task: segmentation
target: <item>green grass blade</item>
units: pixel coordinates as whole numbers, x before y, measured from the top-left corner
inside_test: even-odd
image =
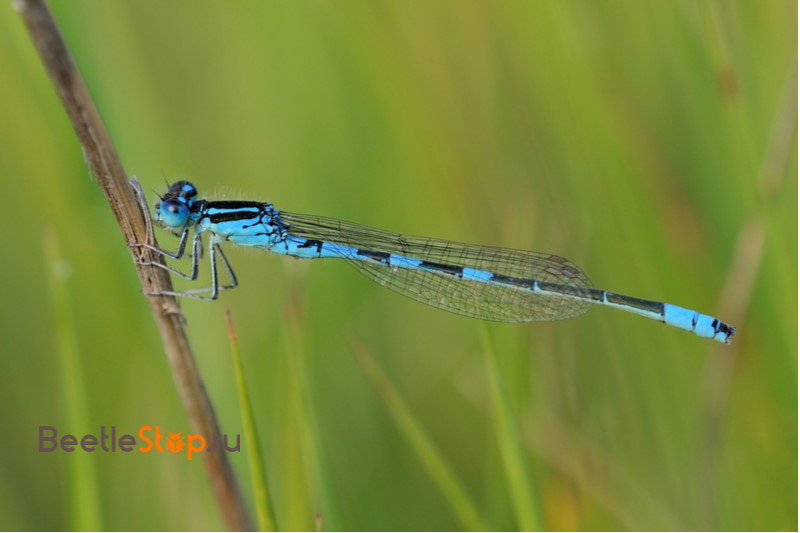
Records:
[[[324,447],[311,391],[311,376],[305,362],[305,350],[303,344],[303,325],[298,309],[293,306],[287,306],[287,327],[286,346],[288,366],[297,396],[296,400],[297,410],[296,423],[306,469],[309,475],[313,503],[321,509],[314,516],[314,527],[324,523],[324,528],[329,531],[340,531],[342,522],[335,496],[336,492],[324,452]]]
[[[468,531],[485,531],[489,529],[480,517],[476,508],[450,467],[398,392],[387,377],[378,366],[366,348],[360,343],[350,342],[352,350],[399,429],[420,459],[431,478],[435,481],[454,514]]]
[[[248,461],[255,502],[255,507],[260,531],[278,531],[278,525],[269,491],[265,462],[263,458],[259,436],[253,415],[253,411],[239,350],[238,339],[236,335],[230,311],[226,310],[226,318],[229,332],[231,347],[231,353],[236,380]]]
[[[66,283],[70,268],[61,254],[56,233],[47,230],[43,237],[44,254],[55,321],[55,340],[61,368],[60,374],[64,397],[65,422],[69,433],[79,435],[90,434],[88,404],[84,385],[75,326]],[[69,514],[69,529],[76,531],[97,531],[102,529],[102,524],[94,454],[77,449],[72,453],[63,455],[67,470],[67,493],[65,497]]]
[[[539,531],[544,529],[539,505],[532,482],[528,475],[524,459],[524,450],[515,423],[506,386],[502,378],[486,325],[481,326],[481,339],[491,391],[495,427],[501,458],[507,479],[516,517],[521,531]]]

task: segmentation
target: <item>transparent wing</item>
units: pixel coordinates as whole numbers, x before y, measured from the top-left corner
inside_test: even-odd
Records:
[[[406,236],[332,218],[282,212],[279,216],[292,236],[343,245],[349,248],[340,255],[368,278],[403,295],[428,305],[454,313],[487,320],[506,322],[552,321],[573,317],[584,313],[591,304],[587,299],[591,283],[587,276],[571,261],[552,254],[467,244],[422,237]],[[530,280],[531,284],[514,286],[502,285],[492,282],[463,279],[443,270],[434,272],[412,268],[403,268],[368,259],[359,250],[394,254],[437,264],[474,269],[520,280]],[[558,284],[573,295],[535,292],[531,288],[533,280]]]

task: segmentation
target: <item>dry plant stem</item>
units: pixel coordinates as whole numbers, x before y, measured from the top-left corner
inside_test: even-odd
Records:
[[[113,145],[82,78],[74,64],[47,6],[43,0],[16,0],[14,5],[21,15],[81,143],[86,162],[110,204],[127,243],[147,242],[146,223]],[[220,434],[213,408],[200,377],[195,363],[177,304],[173,296],[146,296],[151,308],[164,345],[178,390],[194,431],[208,437]],[[220,452],[202,454],[225,523],[230,530],[251,530],[250,524],[239,486],[225,454]],[[170,278],[166,271],[157,267],[138,265],[138,272],[143,290],[148,293],[172,290]],[[133,248],[134,260],[163,261],[162,257],[142,248]]]

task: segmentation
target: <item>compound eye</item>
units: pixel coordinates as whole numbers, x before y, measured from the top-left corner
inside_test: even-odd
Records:
[[[184,203],[172,200],[166,200],[156,205],[156,217],[165,224],[170,227],[177,228],[185,225],[189,217],[189,209]]]

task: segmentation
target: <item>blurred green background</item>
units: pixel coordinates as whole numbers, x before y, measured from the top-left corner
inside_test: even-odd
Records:
[[[332,216],[408,234],[559,253],[585,268],[597,287],[710,312],[739,328],[729,347],[625,313],[598,308],[577,319],[550,324],[486,325],[411,302],[370,282],[345,264],[293,260],[260,252],[229,251],[243,287],[213,303],[182,301],[196,356],[225,432],[242,432],[223,312],[230,309],[236,322],[281,529],[309,529],[320,511],[323,529],[440,530],[464,528],[382,402],[354,353],[354,345],[372,355],[442,455],[490,529],[521,528],[497,439],[482,335],[486,333],[497,356],[533,495],[529,504],[545,529],[680,529],[795,530],[797,526],[797,4],[790,1],[438,2],[129,2],[53,1],[54,13],[105,120],[128,173],[139,178],[152,201],[168,179],[189,178],[209,197],[271,201],[283,210]],[[143,424],[190,432],[122,234],[84,163],[79,145],[17,14],[6,1],[0,10],[0,163],[4,200],[0,394],[5,445],[0,460],[0,529],[43,530],[76,528],[77,500],[96,491],[101,528],[119,530],[222,529],[201,461],[167,453],[38,453],[37,426],[52,425],[67,433],[98,433],[102,424],[133,433]],[[69,398],[76,390],[86,398],[85,427],[70,427]],[[82,370],[76,374],[62,362],[72,335]],[[243,452],[232,457],[245,493],[252,496]],[[57,261],[46,259],[42,240],[51,231],[62,251]],[[160,242],[170,248],[175,240],[160,232]]]

